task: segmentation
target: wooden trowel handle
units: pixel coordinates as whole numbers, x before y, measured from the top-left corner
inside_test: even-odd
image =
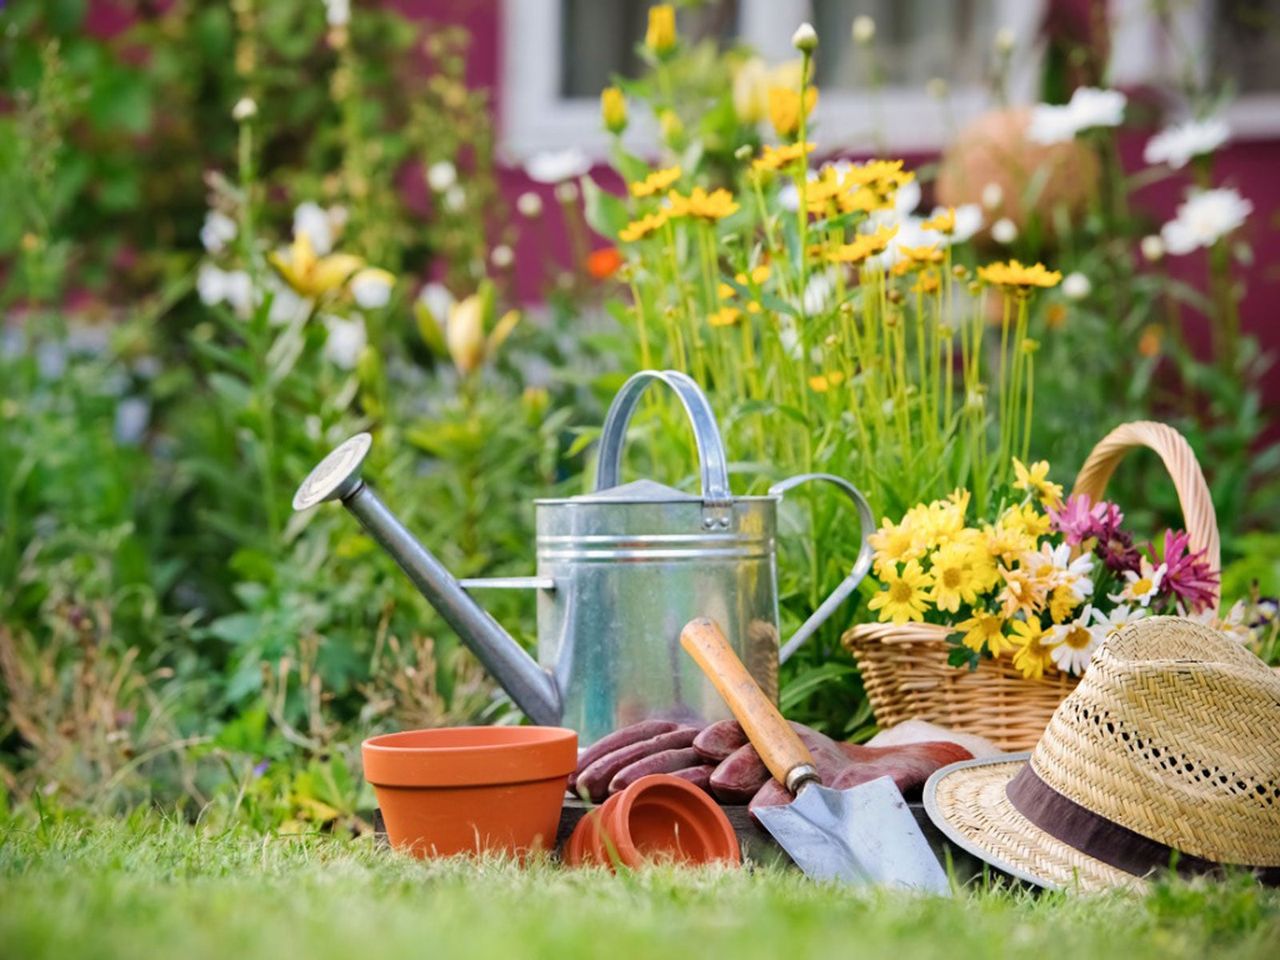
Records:
[[[773,776],[794,794],[806,782],[819,780],[812,756],[806,746],[752,677],[715,622],[707,618],[698,618],[689,622],[681,632],[680,642],[717,689],[745,731],[750,741]]]

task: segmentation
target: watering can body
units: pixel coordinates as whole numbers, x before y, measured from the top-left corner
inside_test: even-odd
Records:
[[[764,496],[732,497],[721,438],[707,398],[693,380],[675,371],[644,371],[629,379],[612,403],[602,434],[595,490],[582,496],[536,501],[536,576],[455,581],[431,554],[413,539],[355,474],[363,450],[340,459],[340,447],[304,482],[294,503],[300,510],[322,499],[340,499],[394,557],[527,715],[536,722],[573,728],[584,746],[623,726],[646,719],[670,719],[702,724],[730,716],[715,688],[679,646],[680,630],[692,618],[705,615],[722,624],[735,650],[764,691],[776,701],[778,663],[802,644],[854,589],[870,567],[871,512],[861,494],[845,480],[826,474],[806,474],[777,484]],[[836,485],[856,504],[864,544],[850,573],[787,643],[780,648],[776,549],[778,504],[787,490],[816,478]],[[625,428],[645,387],[662,381],[676,392],[692,425],[700,460],[700,491],[693,495],[647,480],[619,484]],[[523,588],[537,591],[537,663],[469,596],[489,588]]]

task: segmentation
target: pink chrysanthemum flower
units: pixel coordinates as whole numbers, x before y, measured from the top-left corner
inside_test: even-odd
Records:
[[[1060,508],[1050,507],[1048,510],[1054,529],[1064,534],[1067,543],[1075,546],[1092,536],[1095,520],[1091,512],[1092,506],[1091,498],[1086,494],[1071,494]]]
[[[1218,590],[1219,573],[1211,568],[1203,550],[1192,553],[1189,548],[1189,535],[1184,531],[1167,530],[1164,538],[1163,549],[1163,562],[1167,568],[1162,587],[1176,598],[1184,608],[1194,613],[1211,607]]]

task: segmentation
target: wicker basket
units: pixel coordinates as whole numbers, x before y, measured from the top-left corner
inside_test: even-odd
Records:
[[[843,643],[855,656],[877,721],[883,728],[910,718],[923,719],[953,729],[986,737],[1006,751],[1029,750],[1036,744],[1058,704],[1074,687],[1078,679],[1053,670],[1040,680],[1025,680],[1007,659],[982,659],[975,671],[959,669],[948,665],[950,627],[915,623],[901,625],[874,623],[855,626],[843,635]],[[1120,425],[1095,446],[1082,468],[1072,491],[1100,500],[1113,470],[1128,450],[1148,446],[1159,455],[1175,483],[1192,550],[1204,550],[1213,569],[1220,569],[1220,544],[1215,512],[1202,471],[1187,441],[1175,430],[1161,423],[1141,421]]]

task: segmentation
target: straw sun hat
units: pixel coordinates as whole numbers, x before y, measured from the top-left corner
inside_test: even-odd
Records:
[[[1061,703],[1033,752],[954,764],[937,771],[925,785],[924,802],[930,817],[951,842],[1009,874],[1043,887],[1089,890],[1144,883],[1140,878],[1172,863],[1180,873],[1205,873],[1227,863],[1255,869],[1265,883],[1280,884],[1280,677],[1250,652],[1215,630],[1182,618],[1160,617],[1138,621],[1120,629],[1101,645],[1078,687]]]

